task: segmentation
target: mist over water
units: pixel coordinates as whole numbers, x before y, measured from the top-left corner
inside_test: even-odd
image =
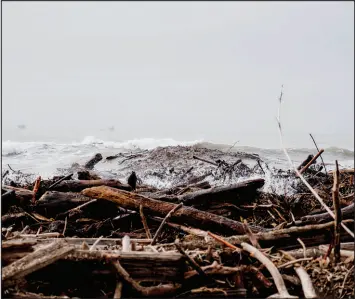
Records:
[[[163,171],[170,165],[189,168],[192,152],[207,147],[206,158],[221,155],[232,162],[242,152],[259,155],[262,160],[274,167],[286,169],[290,168],[281,150],[276,120],[281,84],[284,92],[281,108],[281,119],[284,143],[296,165],[317,151],[308,133],[312,133],[319,147],[325,149],[323,156],[330,169],[337,159],[342,167],[354,167],[354,6],[352,2],[279,2],[117,2],[3,2],[2,67],[3,82],[2,105],[2,168],[7,170],[8,164],[15,169],[45,177],[67,172],[73,163],[82,163],[99,151],[104,157],[119,153],[149,150],[141,160],[119,166],[117,162],[99,163],[95,169],[104,177],[124,178],[133,167],[144,173],[147,183],[169,185],[170,181],[160,182],[149,173]],[[154,160],[156,147],[169,147],[175,158],[162,155]],[[196,164],[197,172],[207,171],[206,166]],[[244,163],[256,163],[243,158]]]

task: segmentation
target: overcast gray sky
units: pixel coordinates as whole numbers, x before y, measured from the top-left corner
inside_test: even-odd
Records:
[[[353,148],[354,140],[354,2],[102,2],[3,2],[3,67],[3,140],[80,140],[86,135],[123,140],[146,137],[185,140],[202,139],[218,143],[233,143],[238,140],[244,145],[279,148],[279,138],[275,119],[281,84],[284,84],[284,100],[281,117],[287,146],[314,147],[307,133],[314,133],[318,143]],[[18,124],[26,124],[27,130],[17,129]],[[115,126],[115,132],[106,131],[109,126]]]

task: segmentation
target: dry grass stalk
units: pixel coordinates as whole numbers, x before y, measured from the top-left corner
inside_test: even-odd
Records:
[[[280,111],[283,93],[282,90],[279,98],[279,102],[278,117],[277,119],[280,138],[281,146],[290,164],[296,173],[297,175],[311,192],[319,202],[325,209],[333,219],[335,219],[335,215],[334,214],[330,209],[324,202],[323,200],[318,194],[310,185],[300,172],[297,169],[292,162],[292,161],[283,143],[282,128],[281,129],[280,115]],[[342,226],[347,233],[354,238],[354,234],[349,228],[344,225],[344,223],[341,223]]]

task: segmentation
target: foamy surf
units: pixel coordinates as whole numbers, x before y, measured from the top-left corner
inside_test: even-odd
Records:
[[[254,171],[245,176],[240,176],[227,180],[219,180],[212,176],[205,177],[212,185],[230,184],[253,178],[265,178],[264,191],[281,194],[292,192],[292,181],[287,177],[276,177],[265,167],[265,175],[256,164],[256,159],[260,159],[270,167],[286,170],[291,168],[281,149],[265,149],[253,147],[207,143],[202,140],[186,141],[179,141],[172,139],[161,139],[147,138],[124,141],[109,141],[100,139],[93,136],[87,136],[83,140],[66,143],[44,142],[17,142],[8,140],[2,143],[2,166],[3,172],[8,169],[8,163],[12,169],[31,175],[26,178],[34,180],[39,174],[43,179],[58,175],[69,173],[73,163],[83,164],[95,154],[99,152],[103,155],[104,159],[94,167],[102,178],[115,178],[125,181],[131,170],[135,170],[142,179],[145,184],[152,185],[159,188],[170,188],[177,182],[173,175],[169,175],[168,170],[174,167],[177,172],[185,171],[193,165],[192,175],[202,175],[210,171],[215,171],[215,167],[193,159],[192,155],[200,155],[212,161],[219,159],[232,163],[239,158]],[[332,169],[336,159],[342,168],[354,167],[354,152],[348,149],[343,149],[335,147],[325,148],[323,156],[328,170]],[[310,154],[316,154],[316,149],[288,149],[288,151],[296,167]],[[111,161],[104,160],[108,156],[123,153],[137,153],[145,151],[142,155],[134,159],[124,161],[121,157]]]

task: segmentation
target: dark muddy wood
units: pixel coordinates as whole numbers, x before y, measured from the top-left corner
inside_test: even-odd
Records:
[[[103,158],[101,154],[99,153],[98,153],[88,161],[84,166],[87,170],[88,169],[92,170],[96,164],[102,160]]]
[[[91,171],[87,170],[81,170],[83,171],[79,171],[77,172],[78,176],[78,179],[81,180],[97,180],[101,179],[98,175]]]

